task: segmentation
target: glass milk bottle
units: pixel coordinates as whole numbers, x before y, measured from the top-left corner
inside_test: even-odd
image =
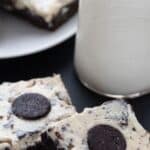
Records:
[[[117,98],[128,97],[133,97],[150,92],[150,0],[80,0],[79,23],[79,28],[77,36],[76,48],[75,57],[75,63],[76,71],[81,81],[85,86],[94,91],[100,94]]]

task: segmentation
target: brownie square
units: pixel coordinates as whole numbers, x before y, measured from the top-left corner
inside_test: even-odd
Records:
[[[77,12],[78,8],[78,0],[62,0],[64,1],[56,0],[52,1],[50,0],[46,0],[46,2],[41,1],[27,0],[15,0],[17,1],[9,0],[2,0],[0,3],[0,7],[3,9],[8,11],[16,15],[17,16],[21,17],[35,25],[39,27],[40,27],[53,31],[55,30],[63,24],[69,19]]]
[[[6,82],[0,85],[0,150],[30,150],[39,149],[46,150],[50,147],[55,150],[55,145],[47,133],[49,129],[49,125],[76,114],[76,110],[72,104],[69,96],[61,79],[60,75],[55,75],[52,77],[42,78],[36,79],[32,79],[28,81],[19,81],[15,83]]]

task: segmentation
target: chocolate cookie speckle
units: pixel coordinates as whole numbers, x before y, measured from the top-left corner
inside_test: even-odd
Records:
[[[88,135],[88,141],[89,149],[92,150],[126,150],[126,143],[125,139],[121,133],[116,129],[110,126],[106,125],[98,125],[94,127],[89,130]]]
[[[51,109],[51,105],[47,98],[39,94],[33,93],[27,93],[29,94],[25,94],[20,96],[16,98],[12,105],[12,112],[17,116],[21,118],[31,120],[35,120],[41,118],[45,116],[49,113]]]

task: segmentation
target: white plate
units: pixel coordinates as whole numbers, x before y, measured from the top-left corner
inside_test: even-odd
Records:
[[[64,41],[76,33],[77,29],[77,16],[74,17],[57,30],[55,32],[51,32],[41,29],[35,27],[31,25],[27,22],[19,19],[10,15],[0,12],[0,59],[7,58],[9,58],[23,56],[31,54],[45,50],[54,46]]]

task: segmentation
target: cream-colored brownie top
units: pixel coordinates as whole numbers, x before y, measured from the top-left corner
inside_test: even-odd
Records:
[[[40,134],[48,129],[48,125],[53,123],[57,121],[68,117],[76,113],[75,109],[71,104],[70,98],[67,92],[59,75],[56,75],[53,77],[38,79],[34,79],[27,81],[22,81],[14,83],[3,83],[0,87],[0,150],[2,150],[7,147],[10,147],[10,149],[15,150],[19,150],[24,149],[29,146],[33,145],[41,140]],[[41,95],[47,98],[51,105],[51,111],[44,117],[40,119],[34,120],[25,120],[20,118],[13,114],[12,109],[12,104],[17,97],[27,93],[36,93]]]
[[[49,132],[49,135],[54,139],[52,140],[57,141],[57,143],[59,148],[63,148],[66,150],[89,150],[87,139],[87,135],[89,130],[95,126],[98,125],[108,125],[113,127],[121,132],[124,137],[125,138],[127,147],[126,150],[150,150],[150,135],[139,123],[136,118],[134,113],[131,108],[131,106],[124,101],[120,100],[122,101],[115,101],[107,102],[102,105],[98,107],[85,109],[83,113],[79,114],[77,114],[67,119],[63,120],[51,127],[51,132]]]
[[[56,96],[63,101],[64,101],[69,104],[71,104],[71,101],[66,89],[60,76],[61,75],[54,75],[53,77],[49,77],[43,78],[33,79],[26,81],[20,81],[13,83],[9,82],[5,82],[0,85],[0,100],[7,99],[13,99],[18,96],[25,93],[30,92],[42,94],[48,97],[56,97]]]
[[[62,13],[65,13],[67,11],[67,7],[64,6],[66,6],[76,1],[77,0],[17,0],[13,1],[13,4],[16,9],[22,10],[26,9],[30,11],[31,14],[38,16],[40,16],[45,19],[46,22],[50,22],[53,18],[53,16],[57,15],[61,9],[63,9]],[[8,9],[12,9],[12,6],[8,7],[7,5]]]

